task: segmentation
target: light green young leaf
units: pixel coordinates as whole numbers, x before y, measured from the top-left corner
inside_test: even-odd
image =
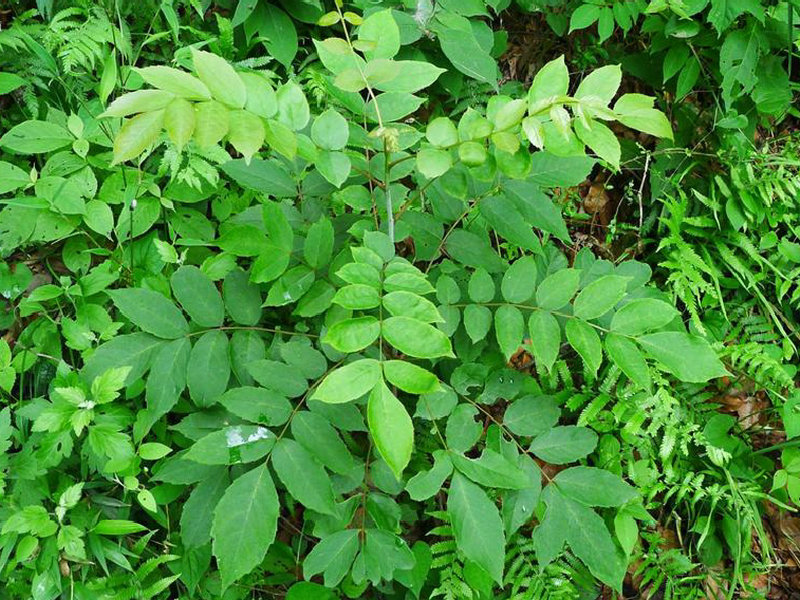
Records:
[[[417,319],[402,316],[400,317],[390,317],[382,322],[380,330],[385,340],[394,347],[409,356],[417,358],[436,358],[444,356],[452,356],[450,339],[441,331],[432,326]]]
[[[216,101],[199,102],[195,106],[196,115],[194,133],[194,140],[200,148],[207,148],[215,145],[221,141],[228,133],[229,129],[229,111],[224,105]]]
[[[265,138],[265,131],[262,119],[244,110],[234,110],[229,112],[228,117],[228,139],[235,149],[243,155],[245,162],[249,164],[250,158],[260,149],[264,142]]]
[[[127,117],[134,114],[154,111],[165,108],[177,97],[173,94],[162,90],[145,89],[147,90],[139,90],[125,94],[117,98],[109,105],[105,111],[98,116],[99,118],[114,117],[120,118]]]
[[[211,94],[204,83],[189,73],[165,66],[151,66],[143,68],[135,68],[136,72],[149,84],[156,88],[170,93],[176,96],[190,100],[198,100],[202,101],[211,99]]]
[[[407,317],[428,323],[433,323],[444,322],[436,306],[430,301],[418,294],[406,291],[393,291],[383,296],[382,301],[384,307],[392,316],[401,317]]]
[[[392,393],[381,379],[370,393],[367,408],[367,413],[369,429],[377,449],[398,480],[402,478],[402,473],[409,461],[413,447],[414,431],[411,418],[403,405]]]
[[[338,322],[329,328],[322,340],[340,352],[347,353],[356,352],[365,348],[376,340],[381,330],[381,325],[375,317],[366,316],[357,318],[347,319]]]
[[[423,368],[406,361],[398,360],[389,360],[382,363],[385,377],[389,382],[404,391],[414,394],[421,394],[432,393],[440,389],[438,378],[434,374]]]
[[[166,106],[164,114],[164,126],[170,139],[177,147],[179,152],[192,137],[194,131],[196,115],[193,105],[187,100],[180,98],[176,98]]]
[[[341,150],[346,146],[349,135],[349,130],[347,122],[343,116],[338,112],[332,109],[328,109],[318,116],[314,121],[311,128],[311,138],[319,147],[330,151]]]
[[[130,119],[125,122],[114,140],[114,152],[113,165],[136,158],[149,147],[156,142],[162,131],[165,113],[164,109],[140,114]]]
[[[424,501],[438,493],[446,480],[450,476],[453,471],[453,465],[449,455],[443,451],[434,451],[434,463],[432,468],[426,471],[419,471],[412,477],[408,481],[405,488],[412,500],[417,501]]]
[[[22,154],[33,154],[49,152],[65,147],[73,142],[74,138],[67,130],[60,126],[46,121],[34,120],[28,120],[16,125],[6,132],[0,139],[0,147]]]
[[[671,124],[664,113],[653,108],[654,98],[638,94],[625,94],[618,99],[613,108],[619,121],[624,125],[654,136],[672,140],[673,136]]]
[[[363,52],[367,60],[380,59],[392,59],[400,49],[400,31],[390,9],[385,9],[371,14],[360,26],[357,33],[359,42],[370,42],[375,45],[370,49]]]
[[[375,387],[381,376],[381,363],[373,359],[360,359],[349,364],[338,368],[328,374],[310,398],[333,404],[345,403],[360,398]]]
[[[221,57],[211,53],[191,48],[194,68],[200,80],[207,88],[215,100],[236,109],[240,109],[244,107],[247,100],[247,91],[243,81],[227,61]]]
[[[528,93],[529,108],[532,112],[548,108],[551,101],[556,98],[567,94],[569,85],[569,73],[562,55],[544,65],[535,75]]]

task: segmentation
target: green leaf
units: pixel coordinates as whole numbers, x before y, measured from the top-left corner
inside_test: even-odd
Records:
[[[529,106],[532,111],[538,108],[540,110],[548,105],[553,99],[567,94],[569,85],[569,73],[564,60],[564,56],[559,57],[545,64],[535,75],[528,93],[528,98]]]
[[[613,108],[620,123],[632,128],[657,137],[673,140],[672,126],[664,113],[653,108],[653,98],[637,94],[625,94],[618,99]]]
[[[150,365],[151,358],[155,352],[165,344],[164,340],[152,336],[146,333],[139,332],[137,333],[118,336],[100,346],[94,352],[85,363],[82,374],[85,381],[90,382],[103,373],[110,369],[125,366],[132,367],[125,382],[130,384],[141,376]]]
[[[146,383],[147,416],[146,420],[140,413],[139,417],[146,426],[138,437],[143,437],[154,423],[164,415],[168,413],[177,402],[186,385],[187,367],[190,356],[191,346],[188,338],[180,338],[164,344],[155,354],[152,367]]]
[[[595,577],[619,592],[626,570],[627,562],[616,546],[602,518],[591,509],[556,492],[553,496],[558,499],[548,507],[548,511],[556,510],[563,513],[563,521],[566,525],[565,532],[567,542],[575,555],[584,562]]]
[[[585,427],[573,426],[558,426],[553,428],[534,439],[530,447],[530,451],[545,462],[556,464],[567,464],[583,458],[592,452],[596,447],[598,440],[597,433]]]
[[[200,80],[207,88],[213,98],[224,104],[237,109],[243,108],[247,99],[247,91],[244,83],[228,62],[219,56],[211,53],[191,48],[194,68]]]
[[[373,359],[360,359],[349,364],[338,368],[328,374],[312,395],[312,399],[334,404],[349,402],[361,397],[374,388],[381,377],[381,363]]]
[[[504,272],[505,265],[485,239],[469,231],[459,228],[452,231],[446,242],[446,249],[451,258],[467,266],[484,269],[490,273]]]
[[[416,160],[418,169],[426,178],[431,179],[439,177],[445,173],[451,168],[453,163],[450,151],[428,147],[423,147],[417,154]]]
[[[298,411],[291,421],[291,430],[295,440],[305,447],[319,462],[332,471],[341,475],[349,476],[357,466],[350,452],[330,422],[325,418],[314,412],[306,411]]]
[[[541,243],[535,234],[531,225],[512,200],[507,196],[501,194],[482,199],[479,205],[480,213],[486,220],[504,239],[525,249],[537,253],[541,251]]]
[[[442,51],[457,69],[471,78],[487,83],[496,89],[498,74],[496,62],[489,53],[478,42],[469,21],[465,18],[454,14],[445,12],[437,16],[439,23],[436,29]]]
[[[495,290],[493,279],[485,269],[479,268],[472,273],[468,285],[468,293],[470,297],[474,302],[481,303],[491,302],[494,298]]]
[[[428,324],[413,318],[405,317],[390,317],[382,322],[380,330],[385,340],[394,347],[409,356],[417,358],[435,358],[445,356],[452,356],[450,340],[443,332]]]
[[[319,172],[325,179],[338,188],[347,180],[350,174],[352,164],[349,156],[342,152],[336,151],[321,151],[317,157],[315,164]]]
[[[454,123],[448,117],[438,117],[428,122],[426,129],[426,138],[431,144],[439,148],[448,148],[459,143],[458,133]]]
[[[228,351],[228,339],[223,331],[209,331],[200,337],[192,349],[187,369],[187,383],[191,397],[198,406],[202,407],[209,406],[226,390],[230,374],[230,361]]]
[[[575,466],[558,473],[552,481],[564,496],[588,506],[613,507],[622,506],[638,496],[636,489],[627,484],[617,475],[606,470],[593,467],[581,466]]]
[[[599,337],[594,327],[583,321],[576,319],[568,319],[565,330],[567,340],[582,358],[589,373],[596,377],[598,369],[602,363],[602,346]]]
[[[130,288],[107,291],[115,305],[125,317],[141,329],[158,337],[169,339],[174,339],[186,335],[189,331],[188,324],[178,308],[170,301],[161,294],[144,288]]]
[[[323,514],[336,515],[336,505],[330,479],[323,468],[306,449],[295,441],[285,438],[278,441],[271,454],[273,467],[278,476],[292,496],[306,507]]]
[[[661,332],[641,336],[636,339],[646,352],[665,366],[668,370],[682,381],[701,383],[715,378],[730,375],[727,371],[709,344],[701,337],[681,332]]]
[[[326,536],[320,540],[306,557],[303,563],[303,572],[305,577],[309,579],[315,575],[322,573],[326,588],[335,588],[348,573],[359,549],[358,530],[354,529],[346,529]]]
[[[675,308],[665,302],[651,298],[640,298],[627,303],[616,312],[611,322],[611,330],[624,335],[637,336],[649,330],[658,329],[672,322],[679,314]]]
[[[115,99],[99,117],[101,118],[110,117],[122,118],[138,113],[150,112],[165,108],[169,104],[175,99],[175,95],[171,93],[160,90],[147,89],[145,90],[139,90],[125,94]]]
[[[356,352],[365,348],[374,342],[379,336],[381,329],[380,323],[375,317],[366,316],[357,318],[347,319],[338,322],[329,328],[322,340],[340,352],[347,353]]]
[[[434,451],[434,463],[432,469],[425,471],[419,471],[412,477],[408,481],[405,488],[412,500],[419,502],[430,498],[440,491],[444,483],[453,471],[453,465],[449,455],[443,451]]]
[[[227,469],[219,468],[212,475],[205,478],[194,488],[183,506],[180,522],[180,529],[181,539],[186,548],[198,548],[208,543],[211,539],[211,533],[214,511],[229,484]]]
[[[408,362],[399,360],[389,360],[382,363],[385,377],[388,381],[402,390],[414,394],[421,394],[432,393],[438,390],[440,387],[438,379],[434,374],[423,368]]]
[[[25,186],[31,183],[31,179],[30,175],[18,167],[10,163],[0,161],[0,194],[4,194],[15,190]]]
[[[229,112],[227,108],[219,102],[213,101],[201,102],[195,105],[196,116],[194,134],[194,140],[200,148],[205,148],[212,147],[222,140],[228,134],[229,128]]]
[[[383,296],[382,301],[384,307],[392,316],[401,317],[409,317],[427,323],[443,322],[443,318],[434,304],[425,298],[415,293],[404,291],[393,291]]]
[[[446,70],[438,67],[428,61],[400,60],[391,62],[396,75],[385,81],[375,82],[374,87],[380,90],[388,92],[401,92],[414,93],[432,85]]]
[[[328,150],[341,150],[346,146],[349,135],[349,130],[347,122],[343,116],[338,112],[332,109],[328,109],[318,116],[314,121],[311,128],[311,138],[319,147]]]
[[[524,436],[537,436],[547,431],[557,424],[561,412],[559,406],[551,396],[541,396],[527,395],[517,399],[508,406],[503,417],[503,424],[514,434]]]
[[[380,305],[381,300],[377,290],[371,286],[363,284],[351,284],[339,289],[333,299],[333,303],[337,304],[349,310],[365,310],[375,308]]]
[[[600,17],[600,7],[596,4],[580,4],[577,9],[571,15],[570,20],[569,33],[578,30],[584,29],[592,25]]]
[[[606,351],[612,360],[629,378],[643,389],[649,391],[651,386],[651,381],[648,367],[645,359],[641,352],[634,342],[621,336],[609,333],[606,337],[605,342]]]
[[[483,340],[491,327],[492,321],[492,314],[490,309],[482,305],[470,304],[464,308],[463,318],[465,329],[471,340],[475,343]]]
[[[557,310],[562,308],[567,305],[577,290],[580,282],[580,271],[575,269],[570,268],[568,269],[561,269],[546,277],[539,285],[536,292],[536,299],[537,305],[546,310]]]
[[[271,4],[260,3],[256,13],[260,18],[253,24],[257,28],[261,39],[269,54],[286,67],[289,68],[298,50],[298,38],[294,22],[283,10]]]
[[[211,100],[211,94],[204,83],[189,73],[165,66],[152,66],[134,69],[146,82],[154,87],[168,92],[176,96],[190,100]]]
[[[4,95],[17,89],[22,86],[27,84],[27,81],[18,75],[11,73],[0,73],[0,95]]]
[[[386,9],[372,13],[358,28],[358,41],[363,42],[372,42],[372,48],[364,50],[364,55],[367,60],[380,59],[392,59],[400,49],[400,31],[390,9]]]
[[[502,507],[502,515],[506,532],[506,536],[510,538],[520,527],[528,522],[534,515],[535,508],[537,507],[542,487],[542,472],[534,460],[526,455],[521,455],[518,460],[519,465],[528,478],[528,487],[518,490],[507,491],[503,494]]]
[[[580,119],[574,120],[574,129],[578,138],[585,144],[601,159],[605,161],[614,169],[618,168],[621,155],[621,148],[616,136],[609,128],[598,121],[587,119],[589,127]]]
[[[260,117],[267,118],[273,118],[277,113],[278,108],[276,94],[270,82],[268,77],[264,74],[256,72],[241,72],[237,74],[244,84],[246,89],[246,95],[247,99],[245,105],[246,110]]]
[[[447,509],[458,549],[470,560],[482,567],[498,584],[502,583],[505,552],[505,539],[502,520],[496,506],[481,488],[459,473],[454,473],[448,494]]]
[[[573,313],[575,317],[586,320],[595,319],[602,316],[612,309],[625,295],[629,278],[612,275],[606,275],[588,284],[578,295],[575,299]]]
[[[237,268],[227,274],[223,282],[223,299],[226,310],[233,321],[241,325],[254,326],[260,321],[262,310],[261,306],[262,300],[260,291],[258,286],[250,282],[245,272]]]
[[[398,480],[401,476],[410,459],[414,440],[414,431],[411,419],[403,404],[394,396],[384,382],[380,380],[370,394],[367,407],[367,413],[369,429],[377,449]]]
[[[244,110],[235,110],[229,112],[228,119],[228,140],[234,147],[237,151],[243,155],[245,163],[249,163],[252,156],[260,149],[264,142],[265,138],[265,130],[263,122],[260,118]]]
[[[104,519],[99,521],[91,531],[96,534],[101,535],[128,535],[148,530],[141,524],[128,520]]]
[[[524,328],[524,320],[521,311],[516,307],[507,305],[503,305],[496,310],[494,320],[496,337],[501,350],[507,361],[511,356],[517,352],[523,342]]]
[[[153,112],[143,113],[125,121],[122,127],[114,140],[114,156],[112,165],[137,158],[143,152],[157,141],[163,128],[165,111],[161,109]]]
[[[293,398],[302,396],[308,388],[307,382],[301,371],[294,367],[279,361],[264,359],[247,363],[246,369],[260,385],[273,390],[285,396]]]
[[[224,317],[224,307],[222,299],[214,283],[196,266],[184,265],[175,271],[170,280],[175,297],[194,322],[204,327],[218,327],[222,325]]]
[[[297,191],[297,184],[287,171],[277,161],[252,158],[248,164],[243,158],[224,163],[221,167],[222,171],[242,186],[278,198],[296,197]]]
[[[535,260],[530,255],[519,259],[510,266],[504,275],[501,284],[501,290],[503,297],[507,302],[517,304],[524,303],[533,296],[535,288],[537,273]]]
[[[292,412],[292,407],[287,398],[274,390],[247,386],[230,388],[218,398],[217,402],[234,414],[250,422],[264,424],[270,426],[280,426],[287,422]]]
[[[575,92],[575,98],[586,102],[592,106],[598,105],[604,107],[610,104],[620,85],[621,81],[622,73],[620,65],[607,65],[594,70],[582,80]]]
[[[237,425],[227,427],[207,434],[202,437],[193,445],[189,449],[185,455],[185,459],[208,465],[223,465],[253,462],[262,458],[272,449],[276,441],[276,436],[267,428],[254,425]]]
[[[213,551],[219,566],[223,588],[227,588],[235,581],[250,572],[262,562],[275,537],[280,507],[278,496],[266,465],[264,464],[246,473],[238,478],[228,487],[214,511],[214,518],[212,527]]]
[[[318,269],[325,267],[329,262],[332,254],[334,243],[334,229],[330,220],[326,218],[321,218],[310,226],[306,238],[304,245],[304,257],[311,268]]]
[[[0,139],[0,147],[21,154],[35,154],[49,152],[65,147],[74,141],[73,136],[64,128],[53,123],[37,120],[28,120],[16,125],[6,132]]]
[[[511,489],[526,489],[530,484],[527,474],[516,465],[503,455],[486,448],[478,459],[472,459],[456,453],[451,453],[451,459],[456,469],[474,482],[484,487]]]
[[[170,139],[177,147],[179,153],[192,137],[195,126],[196,114],[193,105],[185,99],[177,98],[166,106],[164,114],[164,126]]]
[[[289,81],[281,86],[276,93],[278,105],[278,121],[292,130],[297,131],[302,129],[307,125],[310,118],[310,112],[308,103],[304,94],[300,86],[293,81]]]

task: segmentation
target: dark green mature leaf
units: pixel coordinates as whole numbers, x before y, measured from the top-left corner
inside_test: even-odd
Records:
[[[530,447],[530,451],[543,460],[554,464],[565,464],[576,461],[590,454],[597,447],[598,438],[595,432],[585,427],[575,426],[559,426],[553,428],[534,439]]]
[[[555,426],[560,416],[561,411],[556,401],[549,396],[527,395],[517,399],[508,406],[503,417],[503,424],[513,433],[524,436],[537,436]]]
[[[141,329],[158,337],[169,339],[174,339],[186,335],[189,331],[188,324],[178,308],[173,303],[158,292],[142,288],[115,289],[107,292],[121,313]]]
[[[532,297],[534,293],[537,273],[536,264],[532,257],[523,257],[512,264],[504,274],[501,284],[501,291],[504,299],[510,303],[520,304],[525,302]]]
[[[618,335],[612,334],[608,334],[605,339],[605,347],[607,353],[612,360],[630,379],[645,390],[649,390],[651,383],[649,369],[645,359],[642,353],[633,341]]]
[[[194,322],[204,327],[218,327],[222,325],[224,317],[224,308],[222,298],[212,281],[197,267],[186,265],[176,270],[170,280],[175,297]]]
[[[291,422],[291,430],[295,440],[305,447],[319,462],[332,471],[341,475],[350,475],[356,466],[356,462],[337,432],[327,419],[316,413],[306,410],[297,412]]]
[[[531,345],[533,350],[533,354],[537,361],[548,370],[551,370],[559,354],[561,343],[561,328],[555,317],[549,312],[542,310],[532,312],[528,322],[528,327],[531,339]]]
[[[209,406],[226,390],[230,374],[230,362],[228,350],[228,339],[225,333],[221,331],[209,331],[201,336],[195,344],[191,352],[187,370],[187,382],[190,394],[195,403],[202,407]]]
[[[183,506],[180,522],[181,539],[187,548],[198,548],[208,543],[211,539],[211,533],[214,511],[230,482],[227,469],[219,468],[210,476],[205,478],[194,488]]]
[[[156,352],[151,370],[146,382],[146,390],[147,410],[138,415],[140,426],[136,432],[138,440],[143,438],[155,422],[170,411],[179,399],[186,386],[187,370],[191,349],[191,344],[187,338],[181,338],[166,343]]]
[[[235,159],[223,164],[221,168],[227,175],[242,186],[277,198],[294,197],[297,193],[297,185],[287,171],[281,167],[278,162],[252,158],[248,164],[244,159]]]
[[[484,487],[511,489],[523,489],[529,487],[530,483],[528,476],[513,462],[505,456],[486,448],[478,459],[472,459],[453,452],[450,457],[456,469],[473,481]]]
[[[223,282],[223,299],[225,307],[230,317],[238,324],[251,326],[256,325],[260,320],[262,312],[261,304],[262,300],[260,291],[258,286],[250,282],[246,273],[240,269],[234,269],[227,274]]]
[[[292,412],[292,407],[287,398],[272,390],[268,389],[246,386],[230,388],[218,398],[218,402],[233,414],[253,423],[259,423],[271,426],[279,426],[287,422]]]
[[[228,487],[214,511],[214,518],[212,527],[213,551],[219,565],[223,587],[227,588],[235,581],[248,573],[261,563],[275,537],[280,509],[278,496],[266,465],[264,464],[239,477]]]
[[[447,239],[446,248],[449,255],[455,260],[471,267],[484,269],[491,273],[496,273],[504,270],[504,263],[490,246],[486,240],[471,232],[461,229],[454,229]]]
[[[246,368],[254,379],[261,385],[287,397],[294,398],[303,395],[308,388],[306,379],[298,370],[283,362],[263,359],[248,364]]]
[[[660,362],[672,373],[682,381],[703,383],[717,377],[725,376],[729,374],[711,347],[704,339],[697,336],[681,332],[662,332],[640,336],[637,340],[648,354]]]
[[[622,505],[637,497],[637,491],[618,476],[608,471],[594,467],[576,466],[559,472],[553,480],[561,493],[567,497],[589,506],[614,507]]]
[[[507,360],[518,350],[523,341],[524,329],[524,319],[520,310],[514,306],[504,305],[496,309],[494,320],[496,337],[501,350]]]
[[[131,383],[140,377],[149,368],[152,356],[167,342],[149,334],[142,332],[119,336],[101,345],[86,362],[82,371],[84,380],[90,382],[109,369],[127,366],[131,368],[126,379],[126,383]]]
[[[453,465],[449,455],[443,451],[436,451],[434,454],[434,463],[432,468],[426,471],[420,471],[410,478],[406,485],[406,490],[411,498],[416,501],[422,501],[432,497],[441,489],[444,483],[453,471]]]
[[[332,588],[339,584],[349,571],[359,547],[358,530],[354,529],[346,529],[326,536],[316,544],[303,563],[303,573],[307,579],[322,572],[325,585]]]
[[[495,61],[476,39],[469,21],[465,18],[450,12],[443,12],[437,17],[438,23],[436,30],[442,50],[447,57],[458,70],[470,77],[489,84],[493,87],[497,86],[498,71]]]
[[[457,546],[466,557],[479,565],[498,583],[502,582],[505,552],[505,538],[502,521],[498,509],[481,488],[459,473],[454,473],[448,495],[447,510],[450,517]]]
[[[56,124],[44,121],[30,120],[15,125],[0,138],[0,147],[22,154],[34,154],[54,151],[69,145],[74,139],[67,130]]]
[[[210,465],[223,465],[253,462],[265,456],[275,444],[276,436],[265,427],[252,425],[237,425],[228,427],[209,433],[202,437],[187,451],[185,458],[198,463]]]
[[[305,506],[320,513],[336,515],[336,505],[330,479],[323,468],[306,449],[295,441],[285,438],[278,441],[271,454],[273,466],[278,476],[293,497]]]
[[[650,330],[658,329],[672,322],[678,315],[678,311],[672,306],[663,301],[650,298],[640,298],[627,303],[616,312],[611,322],[611,329],[620,334],[636,336]]]

